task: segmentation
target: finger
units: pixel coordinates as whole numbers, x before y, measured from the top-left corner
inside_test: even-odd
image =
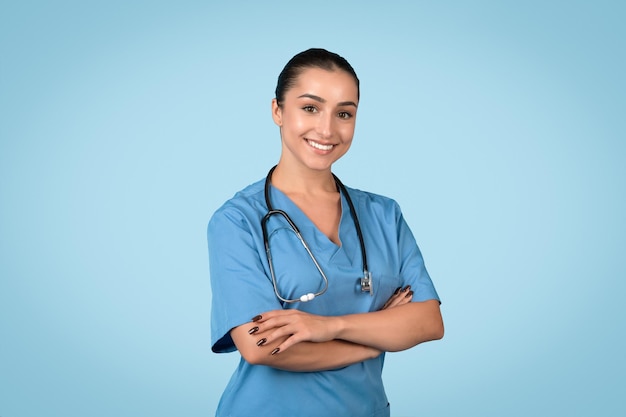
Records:
[[[394,292],[389,298],[386,302],[381,309],[382,310],[383,310],[391,306],[394,301],[395,301],[397,296],[400,292],[402,288],[403,287],[397,287]]]
[[[412,301],[413,291],[410,291],[398,299],[394,306],[395,307],[407,304],[411,302]]]
[[[393,295],[395,296],[390,297],[382,308],[384,310],[392,307],[397,303],[398,299],[397,295]]]
[[[385,308],[392,308],[402,304],[405,296],[404,294],[400,294],[398,295],[393,297],[393,299],[390,299],[390,301],[387,307]]]
[[[330,319],[322,317],[307,315],[290,316],[288,320],[284,322],[280,321],[280,325],[269,330],[268,342],[272,342],[282,337],[289,337],[294,339],[291,341],[297,343],[302,341],[321,342],[331,340],[335,337],[334,328],[329,322]],[[279,321],[277,318],[271,320]]]
[[[334,339],[334,329],[329,322],[329,318],[301,312],[295,312],[287,314],[279,314],[264,321],[260,320],[256,322],[251,323],[247,332],[256,338],[264,338],[263,345],[270,345],[278,341],[282,338],[292,338],[291,343],[297,343],[303,341],[320,342]]]
[[[261,335],[265,336],[259,339],[256,343],[259,348],[264,348],[275,345],[272,350],[268,350],[270,355],[274,355],[287,350],[292,346],[302,341],[301,338],[296,335],[288,335],[286,336],[278,334],[273,333],[270,335]]]
[[[280,352],[284,352],[292,346],[298,343],[310,341],[314,343],[313,333],[309,328],[291,324],[280,328],[271,333],[267,338],[269,345],[273,341],[279,341],[284,339],[270,354],[274,355]]]
[[[274,327],[282,326],[286,323],[285,318],[291,315],[297,314],[299,312],[296,310],[273,310],[275,311],[270,311],[257,315],[252,318],[250,323],[249,334],[253,334],[258,332],[262,332],[270,329]]]
[[[285,352],[286,351],[292,346],[298,343],[299,342],[296,337],[292,336],[290,337],[289,337],[270,352],[270,355],[274,355]]]
[[[262,323],[260,322],[251,323],[251,327],[248,332],[256,341],[258,346],[270,345],[278,341],[282,338],[291,337],[297,333],[296,341],[304,340],[306,337],[310,337],[310,332],[300,319],[292,316],[286,317],[274,317]]]
[[[411,301],[413,293],[410,289],[410,286],[406,286],[405,288],[400,291],[396,293],[388,300],[383,309],[386,309],[394,307],[405,304]]]
[[[262,337],[268,338],[266,337],[277,329],[279,329],[284,326],[272,326],[265,323],[261,323],[258,322],[254,323],[250,323],[247,331],[250,337],[258,339]]]
[[[393,302],[395,298],[399,293],[402,288],[403,287],[397,287],[392,295],[386,302],[381,309],[385,309],[386,308]]]
[[[268,320],[273,317],[280,315],[280,311],[283,311],[281,310],[276,310],[272,311],[268,311],[257,315],[250,320],[254,323],[262,323]]]
[[[265,333],[260,333],[252,340],[258,348],[266,349],[270,346],[283,342],[286,337],[280,338],[273,337],[269,334]]]

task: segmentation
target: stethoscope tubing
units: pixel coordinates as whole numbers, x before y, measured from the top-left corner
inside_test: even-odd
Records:
[[[292,300],[283,298],[278,292],[277,285],[271,252],[269,242],[269,238],[266,225],[272,215],[281,215],[289,224],[292,230],[296,235],[316,267],[319,272],[322,276],[325,284],[323,289],[316,293],[309,293],[313,294],[310,299],[325,293],[328,287],[328,281],[327,277],[295,224],[284,210],[272,209],[262,218],[262,227],[265,249],[268,260],[269,267],[275,294],[281,301],[290,303],[298,301],[305,301],[301,298]]]
[[[261,220],[262,231],[265,249],[269,265],[270,273],[275,294],[281,301],[289,303],[301,301],[309,301],[318,296],[323,294],[328,289],[328,280],[322,269],[300,232],[296,225],[285,211],[272,208],[270,196],[270,191],[271,177],[276,167],[276,165],[269,170],[265,182],[265,200],[268,211]],[[303,295],[300,299],[286,299],[279,294],[275,274],[269,242],[269,236],[267,232],[267,223],[272,215],[279,215],[285,219],[302,244],[322,276],[324,281],[324,287],[316,293],[311,293]],[[349,207],[355,227],[360,246],[363,266],[363,278],[361,278],[361,288],[362,292],[369,292],[373,295],[371,284],[371,274],[368,269],[366,251],[362,231],[354,205],[350,196],[346,188],[340,180],[332,173],[335,182],[340,191],[345,197]]]

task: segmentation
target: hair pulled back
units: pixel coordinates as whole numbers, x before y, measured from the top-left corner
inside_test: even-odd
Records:
[[[299,75],[305,70],[311,68],[318,68],[330,71],[338,70],[342,70],[352,76],[357,86],[357,98],[359,95],[359,80],[353,68],[346,59],[337,54],[321,48],[312,48],[297,54],[289,60],[279,75],[275,93],[275,97],[279,106],[283,103],[286,92],[294,86]]]

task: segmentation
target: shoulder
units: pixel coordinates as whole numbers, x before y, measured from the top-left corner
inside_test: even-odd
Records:
[[[379,210],[385,213],[395,212],[399,213],[400,209],[399,204],[392,198],[378,194],[357,189],[346,186],[348,192],[355,205],[363,209],[373,210],[377,211]]]
[[[228,220],[232,221],[248,219],[257,219],[260,212],[266,211],[264,195],[264,180],[260,180],[239,191],[232,197],[222,204],[213,214],[209,222],[209,227],[214,224]]]

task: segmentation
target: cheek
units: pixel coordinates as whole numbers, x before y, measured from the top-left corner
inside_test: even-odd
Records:
[[[291,115],[283,120],[283,128],[287,129],[290,133],[295,134],[300,133],[307,128],[306,118],[302,117],[298,117],[297,115]]]
[[[355,128],[355,124],[347,124],[343,126],[341,126],[339,130],[344,141],[351,141],[354,135]]]

